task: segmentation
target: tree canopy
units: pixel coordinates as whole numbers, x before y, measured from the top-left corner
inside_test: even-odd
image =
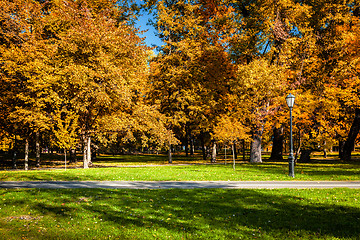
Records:
[[[216,142],[236,142],[241,139],[251,142],[250,162],[261,162],[261,151],[265,144],[282,147],[284,137],[274,136],[288,134],[288,110],[284,100],[289,91],[297,97],[294,109],[294,129],[298,152],[328,149],[335,145],[339,146],[342,159],[350,159],[360,128],[359,75],[359,49],[360,7],[357,1],[268,0],[264,1],[250,0],[145,0],[139,6],[133,1],[103,0],[99,1],[87,0],[76,1],[0,0],[0,92],[0,134],[3,142],[11,142],[11,135],[16,135],[28,142],[39,132],[51,139],[48,144],[64,148],[72,148],[82,143],[84,154],[84,168],[88,167],[91,162],[92,139],[105,147],[114,144],[130,144],[158,150],[162,148],[171,150],[171,145],[181,143],[186,147],[195,140],[202,149],[204,159],[212,148],[212,161],[216,161]],[[134,22],[142,10],[153,14],[152,22],[164,44],[157,47],[158,54],[154,56],[150,47],[146,46]]]

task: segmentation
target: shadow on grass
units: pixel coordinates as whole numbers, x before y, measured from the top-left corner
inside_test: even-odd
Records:
[[[53,168],[64,167],[64,156],[63,154],[53,153],[43,153],[45,154],[41,154],[40,164],[40,168]],[[13,164],[12,155],[8,154],[1,153],[0,156],[0,169],[5,170],[13,169]],[[16,169],[19,170],[23,170],[24,168],[25,163],[24,159],[24,155],[25,154],[21,153],[17,155],[16,164]],[[36,163],[35,156],[32,152],[30,155],[29,153],[29,159],[28,166],[29,164],[29,169],[35,169]],[[69,156],[67,159],[68,165],[70,165],[69,160]],[[80,160],[80,158],[78,155],[78,160]]]
[[[326,199],[336,197],[339,193],[347,195],[345,201],[355,200],[351,197],[360,195],[350,190],[315,190],[291,190],[234,190],[212,189],[183,190],[179,189],[163,190],[120,190],[98,189],[86,190],[82,189],[73,190],[38,190],[26,191],[30,198],[40,198],[47,196],[50,202],[37,203],[17,200],[6,203],[20,207],[25,204],[29,204],[31,208],[43,214],[48,214],[60,219],[70,215],[77,219],[97,218],[103,220],[104,226],[123,226],[130,231],[135,228],[161,229],[171,236],[190,236],[202,239],[209,238],[214,239],[219,236],[223,239],[265,237],[282,239],[289,238],[358,238],[360,234],[359,220],[360,209]],[[318,198],[322,201],[314,200]]]
[[[157,154],[159,155],[151,154],[136,154],[132,155],[117,155],[113,156],[109,155],[102,155],[98,157],[92,162],[97,163],[114,163],[112,164],[121,163],[157,163],[161,164],[169,162],[168,161],[168,156],[165,154]],[[192,156],[186,157],[185,155],[181,154],[173,154],[173,155],[172,159],[174,164],[178,161],[183,162],[185,161],[190,163],[192,162],[201,160],[201,158],[198,154],[191,157]]]
[[[330,164],[325,161],[319,161],[319,163],[309,163],[305,164],[299,163],[295,165],[295,174],[296,178],[293,180],[305,178],[308,176],[315,180],[351,180],[353,176],[357,180],[360,175],[360,167],[359,163],[355,162],[331,162]],[[274,175],[274,176],[287,174],[288,168],[288,162],[265,162],[258,164],[259,163],[253,164],[248,163],[238,164],[246,171],[256,171],[260,173]],[[345,179],[348,177],[350,179]]]

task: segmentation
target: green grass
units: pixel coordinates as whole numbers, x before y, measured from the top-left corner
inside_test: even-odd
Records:
[[[356,189],[276,189],[272,190],[258,189],[207,189],[129,190],[98,189],[0,189],[0,239],[143,239],[360,239],[360,192]],[[261,164],[237,163],[235,172],[230,165],[179,165],[175,163],[205,163],[197,158],[186,162],[182,156],[175,158],[174,165],[166,164],[165,156],[147,155],[138,156],[105,156],[94,162],[95,168],[86,169],[13,171],[0,171],[0,181],[19,180],[138,180],[146,181],[189,180],[291,180],[288,176],[288,164],[284,162],[265,162]],[[296,180],[360,180],[360,166],[358,161],[345,163],[329,158],[325,160],[320,158],[309,164],[297,164],[295,168]],[[58,168],[62,163],[51,162]],[[128,165],[143,165],[147,166],[133,167]]]
[[[360,233],[360,194],[358,190],[352,189],[300,189],[250,190],[199,189],[185,190],[178,189],[162,190],[121,190],[99,189],[60,189],[56,190],[36,189],[0,190],[0,239],[257,239],[359,239]]]
[[[118,167],[96,168],[85,169],[51,170],[13,171],[0,171],[0,181],[23,181],[30,180],[34,181],[41,180],[71,180],[78,181],[82,180],[117,181],[193,181],[214,181],[218,180],[227,181],[241,181],[250,180],[254,181],[291,180],[312,180],[316,181],[323,180],[340,180],[344,181],[353,180],[360,180],[360,164],[330,163],[297,164],[295,168],[295,179],[288,177],[288,163],[270,163],[254,164],[244,163],[236,165],[236,171],[233,170],[232,165],[175,165],[132,167]]]

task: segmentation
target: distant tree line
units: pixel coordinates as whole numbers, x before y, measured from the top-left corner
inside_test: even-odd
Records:
[[[25,154],[25,169],[28,168],[28,154],[30,146],[35,146],[37,166],[40,166],[40,148],[45,147],[67,150],[82,147],[84,169],[89,167],[94,144],[104,151],[126,152],[132,149],[143,148],[154,151],[167,150],[171,161],[171,151],[174,145],[183,144],[186,154],[193,154],[195,144],[202,149],[204,159],[210,155],[211,161],[216,162],[218,143],[234,148],[250,143],[250,162],[262,162],[261,151],[264,142],[272,142],[271,159],[283,159],[284,142],[288,135],[289,111],[284,99],[289,92],[297,96],[294,111],[294,130],[296,138],[296,153],[300,161],[309,161],[310,152],[317,150],[326,151],[333,146],[338,146],[341,159],[349,161],[360,131],[360,37],[360,7],[357,1],[329,1],[267,0],[263,1],[229,0],[144,0],[140,5],[133,1],[101,0],[25,0],[1,0],[0,5],[0,146],[13,151],[15,167],[17,144],[22,143]],[[153,15],[152,22],[164,44],[157,47],[157,56],[144,42],[133,23],[143,11]]]

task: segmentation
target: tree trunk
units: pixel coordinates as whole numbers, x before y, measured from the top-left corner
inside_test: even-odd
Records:
[[[37,131],[35,136],[36,140],[35,138],[36,144],[36,167],[40,167],[40,150],[41,152],[40,143],[40,133],[38,132]]]
[[[235,146],[235,140],[233,144],[232,143],[232,148],[233,162],[233,169],[235,172],[235,148],[236,144]]]
[[[13,148],[13,157],[12,159],[13,169],[17,169],[16,160],[17,162],[17,158],[16,143],[16,134],[15,136]]]
[[[184,140],[185,148],[186,157],[190,156],[189,155],[189,146],[188,141],[189,143],[188,139],[189,137],[187,132]]]
[[[360,130],[360,109],[356,107],[355,112],[355,116],[346,141],[344,145],[342,155],[341,160],[351,160],[351,154],[354,149],[356,139]]]
[[[342,159],[343,159],[344,154],[342,153],[344,153],[344,149],[345,141],[339,140],[339,150],[338,148],[339,152],[339,158]]]
[[[271,153],[270,160],[283,160],[283,143],[284,137],[283,132],[284,128],[282,126],[279,128],[274,128],[273,131],[273,142],[272,151]]]
[[[212,151],[211,162],[214,163],[216,162],[217,149],[216,142],[214,139],[212,142],[213,146],[212,147]]]
[[[87,161],[87,154],[88,150],[87,145],[87,135],[84,135],[83,138],[83,165],[84,169],[89,168]]]
[[[307,149],[305,150],[301,150],[301,153],[300,158],[298,162],[303,163],[310,163],[311,161],[310,154],[311,156],[312,150]]]
[[[65,171],[67,167],[67,155],[66,154],[67,152],[65,151],[67,151],[64,147],[64,156],[65,160],[64,158],[65,164]]]
[[[250,162],[253,163],[260,163],[262,162],[261,151],[261,141],[262,131],[257,130],[252,132],[252,139],[250,153]]]
[[[72,163],[76,163],[77,162],[76,157],[76,148],[71,148],[70,151],[70,162]]]
[[[194,139],[191,133],[190,136],[190,156],[193,156],[194,154]]]
[[[85,134],[84,137],[84,148],[83,165],[84,169],[87,169],[91,163],[91,138],[89,134]]]
[[[169,143],[168,158],[168,162],[171,163],[172,163],[172,147],[170,143]]]
[[[243,152],[243,161],[246,161],[246,148],[245,139],[243,139],[242,142],[242,146],[243,150],[242,148]]]
[[[29,141],[27,137],[25,140],[25,170],[28,170],[29,160]]]
[[[227,154],[227,145],[225,145],[225,149],[224,162],[225,166],[227,164],[227,160],[226,162],[227,158],[226,160]]]
[[[204,141],[204,137],[202,136],[200,136],[202,148],[203,160],[206,160],[207,155],[206,150],[205,142]]]
[[[91,143],[91,137],[89,134],[88,139],[88,143],[87,141],[88,146],[87,159],[89,165],[92,165],[92,158]]]
[[[97,160],[98,150],[97,146],[96,145],[93,149],[93,151],[91,153],[91,165],[92,163],[92,162]]]
[[[236,143],[237,142],[233,141],[234,155],[235,159],[237,159],[237,152]]]

